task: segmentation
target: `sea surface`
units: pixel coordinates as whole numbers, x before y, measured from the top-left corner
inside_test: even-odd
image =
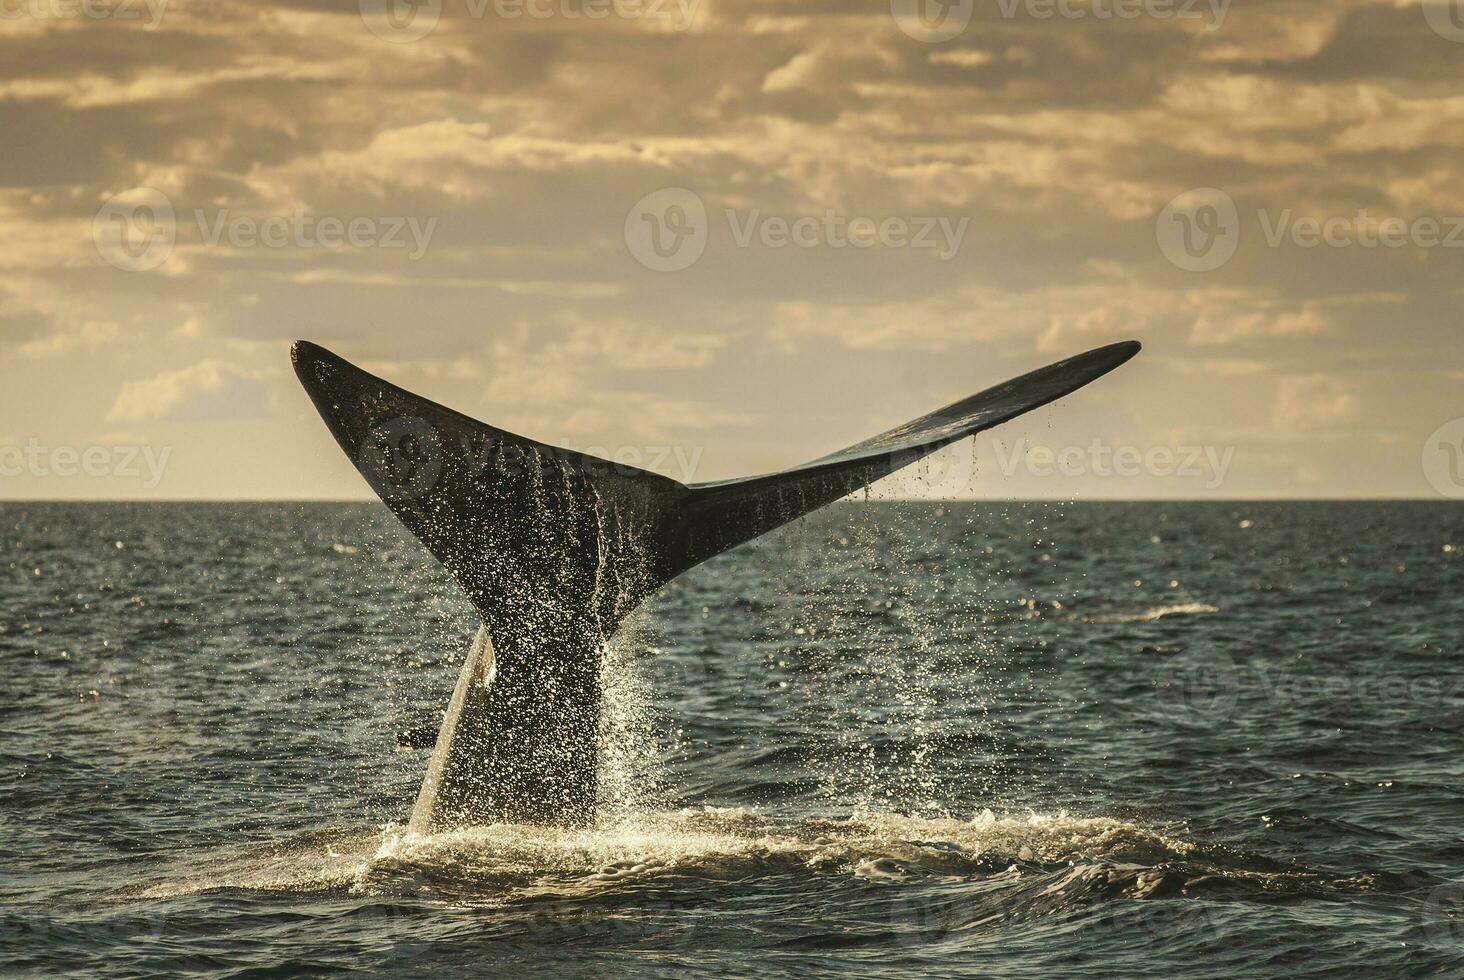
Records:
[[[361,971],[397,976],[744,977],[1464,977],[1464,506],[1421,502],[1026,504],[841,502],[690,572],[654,597],[607,652],[603,821],[578,831],[499,825],[419,837],[404,828],[428,753],[396,748],[396,734],[439,716],[477,624],[452,582],[378,504],[0,504],[0,974],[259,977]]]

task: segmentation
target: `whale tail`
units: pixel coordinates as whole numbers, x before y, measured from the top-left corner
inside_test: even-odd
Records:
[[[713,483],[685,484],[651,472],[549,445],[487,425],[380,379],[315,344],[300,340],[291,352],[297,374],[331,431],[375,492],[462,586],[485,624],[458,681],[413,818],[421,829],[487,820],[584,821],[593,814],[599,703],[599,648],[630,612],[659,586],[697,564],[869,484],[959,439],[983,431],[1072,392],[1129,360],[1140,350],[1136,341],[1108,345],[1031,372],[829,455],[779,473]]]

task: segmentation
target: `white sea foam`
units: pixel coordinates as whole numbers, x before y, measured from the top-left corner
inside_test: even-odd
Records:
[[[895,814],[867,814],[837,819],[776,820],[746,808],[694,808],[644,813],[585,829],[499,824],[424,835],[393,824],[372,833],[345,830],[289,842],[266,851],[221,853],[211,868],[142,890],[144,897],[167,897],[228,889],[298,891],[340,891],[367,894],[415,892],[425,885],[436,891],[501,898],[553,884],[593,889],[666,875],[716,880],[740,880],[785,873],[844,874],[867,879],[898,880],[915,873],[992,874],[1018,862],[1058,865],[1087,860],[1146,865],[1182,859],[1195,849],[1190,842],[1122,820],[1055,813],[1000,814],[986,809],[971,819],[927,819]]]
[[[1109,614],[1074,617],[1079,621],[1093,623],[1106,622],[1152,622],[1170,616],[1202,615],[1220,612],[1218,607],[1202,602],[1188,602],[1175,604],[1159,605],[1138,613]]]

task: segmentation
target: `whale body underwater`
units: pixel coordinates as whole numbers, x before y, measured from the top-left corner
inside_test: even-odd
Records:
[[[658,474],[542,443],[485,424],[378,378],[314,343],[299,340],[291,351],[297,375],[337,441],[384,503],[446,568],[470,599],[482,621],[445,711],[408,827],[421,832],[500,822],[583,825],[596,816],[602,650],[623,621],[649,595],[687,569],[847,495],[962,438],[984,431],[1073,392],[1130,360],[1141,348],[1133,341],[1107,345],[1024,374],[844,449],[782,472],[717,482],[684,484]]]

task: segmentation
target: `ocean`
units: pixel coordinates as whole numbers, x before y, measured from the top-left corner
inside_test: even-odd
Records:
[[[488,826],[420,837],[404,827],[429,753],[396,747],[396,734],[440,715],[476,626],[471,608],[424,550],[377,504],[0,504],[0,733],[0,973],[260,977],[361,971],[396,976],[1328,977],[1464,977],[1464,506],[1447,502],[951,503],[848,500],[708,562],[656,594],[606,652],[602,821],[589,829]]]

